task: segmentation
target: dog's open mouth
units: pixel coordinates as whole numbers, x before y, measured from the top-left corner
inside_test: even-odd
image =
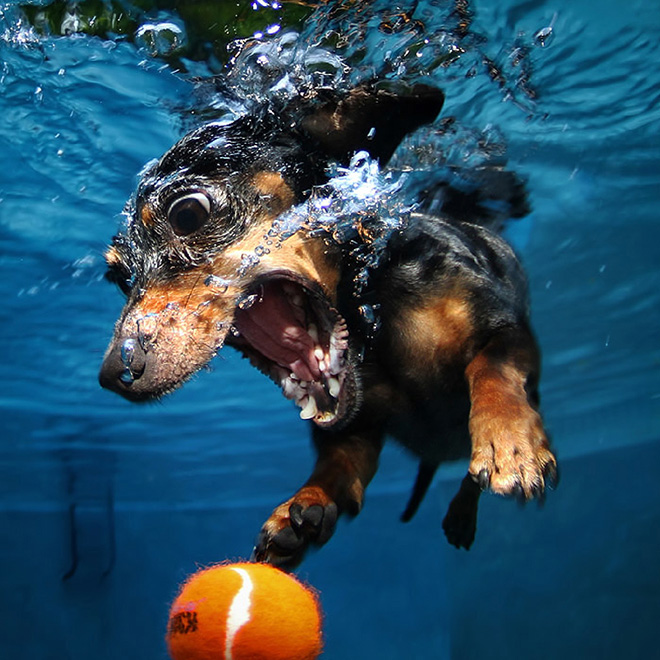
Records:
[[[354,375],[348,357],[348,331],[344,320],[322,295],[313,292],[303,284],[287,277],[277,277],[260,283],[239,303],[234,320],[235,332],[228,336],[227,343],[242,351],[254,365],[281,387],[285,397],[292,400],[301,408],[300,415],[302,419],[310,419],[320,426],[333,426],[349,417],[355,395]]]

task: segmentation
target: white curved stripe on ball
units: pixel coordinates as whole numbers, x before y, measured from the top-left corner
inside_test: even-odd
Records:
[[[234,638],[243,625],[244,625],[251,619],[251,596],[253,589],[253,583],[247,571],[241,568],[235,568],[230,568],[240,575],[242,579],[242,586],[234,597],[230,606],[227,617],[225,651],[225,660],[233,660],[233,648]]]

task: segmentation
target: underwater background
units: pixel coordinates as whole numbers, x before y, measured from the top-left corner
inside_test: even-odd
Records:
[[[647,658],[655,653],[660,612],[660,228],[658,224],[660,173],[660,4],[654,1],[518,0],[292,3],[265,2],[143,2],[0,3],[0,329],[4,347],[0,373],[0,659],[164,659],[167,609],[181,581],[200,565],[248,557],[259,526],[307,477],[313,461],[307,426],[271,383],[228,349],[182,390],[152,406],[135,406],[98,387],[97,372],[123,298],[104,278],[103,250],[121,224],[121,212],[142,167],[200,121],[238,111],[235,105],[316,85],[346,87],[374,76],[440,85],[447,96],[441,119],[455,117],[451,133],[430,130],[405,142],[392,165],[424,180],[444,169],[459,172],[504,158],[528,183],[532,213],[506,229],[529,274],[533,323],[543,352],[542,409],[561,467],[561,482],[542,507],[482,497],[476,543],[468,553],[446,544],[440,523],[467,464],[443,467],[413,522],[398,522],[416,474],[416,461],[397,446],[388,445],[360,517],[341,524],[329,545],[308,557],[297,574],[319,590],[325,614],[326,659]],[[221,86],[198,81],[220,73]],[[229,104],[221,85],[239,92]]]

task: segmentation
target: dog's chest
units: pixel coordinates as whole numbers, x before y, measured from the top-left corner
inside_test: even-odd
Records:
[[[469,401],[461,395],[446,395],[439,394],[426,398],[408,397],[408,404],[400,411],[391,416],[387,428],[388,434],[425,462],[432,465],[468,457],[470,453],[470,441],[468,427]]]

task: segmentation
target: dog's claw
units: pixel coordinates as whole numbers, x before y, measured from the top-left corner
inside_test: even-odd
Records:
[[[549,462],[545,467],[543,472],[544,476],[545,482],[548,488],[552,489],[556,489],[559,483],[559,474],[557,466],[555,462]]]
[[[487,469],[483,468],[476,477],[479,487],[482,491],[487,490],[490,484],[490,475]]]
[[[298,529],[302,528],[304,522],[303,513],[303,508],[301,504],[297,503],[293,503],[289,509],[289,514],[291,523],[293,528]]]
[[[310,545],[323,545],[328,541],[334,532],[338,516],[337,505],[326,497],[318,497],[319,493],[315,489],[311,491],[302,491],[275,510],[258,535],[252,555],[252,560],[266,562],[287,570],[295,568],[302,560],[306,551]],[[322,504],[311,497],[316,496],[325,503]]]
[[[544,504],[545,500],[545,481],[540,480],[535,482],[531,486],[530,492],[532,498],[536,499],[540,505]]]
[[[524,505],[526,501],[526,495],[523,487],[521,483],[517,481],[514,485],[511,490],[511,495],[519,504]]]

